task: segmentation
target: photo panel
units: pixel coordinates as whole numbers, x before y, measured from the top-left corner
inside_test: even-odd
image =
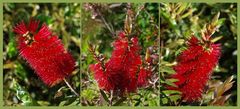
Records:
[[[79,68],[80,56],[80,7],[80,3],[3,3],[3,106],[60,106],[71,105],[76,106],[80,104],[79,96],[80,92],[80,72]]]
[[[176,3],[160,3],[160,38],[161,42],[160,46],[161,50],[160,59],[160,105],[163,106],[237,106],[237,3],[187,3],[180,2]]]
[[[158,71],[159,57],[159,39],[158,35],[159,27],[159,3],[85,3],[84,2],[82,12],[82,21],[81,54],[81,105],[84,106],[159,106],[159,75]]]

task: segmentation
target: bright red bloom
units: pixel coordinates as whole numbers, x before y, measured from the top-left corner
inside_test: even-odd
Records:
[[[27,25],[22,21],[14,27],[14,32],[18,34],[18,49],[20,53],[20,54],[30,65],[35,71],[40,78],[49,86],[53,86],[61,81],[66,77],[70,75],[75,68],[75,62],[72,56],[65,50],[63,45],[60,40],[57,36],[53,36],[46,24],[42,25],[38,32],[37,31],[39,25],[39,21],[34,20],[30,20],[29,24]]]
[[[139,53],[140,51],[140,47],[138,43],[138,38],[136,37],[131,38],[130,42],[127,37],[126,37],[124,33],[120,33],[117,40],[115,40],[113,44],[114,48],[111,58],[105,63],[104,67],[103,69],[100,63],[90,65],[90,69],[94,72],[94,77],[96,81],[97,81],[100,88],[108,92],[112,91],[111,90],[119,92],[122,94],[125,92],[135,92],[138,86],[138,83],[140,83],[139,87],[140,86],[142,86],[146,84],[147,75],[145,69],[139,69],[142,64],[141,58]],[[138,82],[138,77],[140,77],[139,78],[140,82]],[[141,76],[138,76],[138,73],[141,75]]]
[[[217,64],[221,53],[220,50],[220,46],[219,44],[215,44],[211,42],[203,42],[203,43],[194,36],[193,35],[189,41],[188,40],[188,45],[187,49],[182,52],[177,58],[177,65],[173,69],[177,72],[171,77],[179,80],[179,81],[175,83],[178,87],[176,88],[172,87],[168,88],[174,90],[178,90],[183,93],[182,94],[182,99],[186,101],[187,102],[192,102],[196,101],[200,99],[204,90],[204,88],[211,75],[213,70]]]
[[[147,85],[148,81],[148,77],[150,77],[152,73],[150,73],[152,72],[148,69],[141,68],[139,73],[138,76],[138,83],[137,83],[139,87],[145,87]]]

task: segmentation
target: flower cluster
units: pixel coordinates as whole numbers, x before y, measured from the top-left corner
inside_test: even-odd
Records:
[[[178,81],[174,83],[178,86],[176,87],[169,87],[169,89],[173,90],[177,90],[181,92],[182,92],[182,99],[187,102],[191,102],[198,101],[202,96],[203,91],[204,93],[204,88],[211,75],[213,70],[217,64],[220,56],[220,49],[221,49],[219,44],[215,44],[208,40],[200,40],[198,39],[194,36],[193,35],[189,41],[188,39],[187,45],[187,49],[182,52],[177,58],[177,65],[173,67],[176,72],[176,74],[172,75],[172,78],[178,79]]]
[[[18,49],[20,53],[20,54],[30,65],[35,71],[40,78],[49,86],[53,86],[61,81],[66,77],[71,75],[72,72],[75,68],[75,61],[71,55],[65,50],[63,45],[61,41],[57,36],[53,36],[46,24],[43,24],[37,32],[37,30],[40,22],[36,20],[31,19],[28,25],[22,21],[14,27],[14,32],[17,33],[18,37]]]
[[[130,38],[126,37],[125,33],[121,32],[118,36],[118,39],[114,41],[113,45],[114,47],[111,58],[103,65],[100,64],[103,64],[99,62],[95,64],[90,65],[90,70],[94,72],[94,77],[98,84],[99,88],[104,90],[108,92],[112,91],[117,92],[121,92],[119,93],[124,94],[124,92],[136,92],[137,87],[141,87],[146,86],[146,85],[151,74],[151,71],[148,69],[143,67],[141,58],[139,52],[140,52],[140,48],[137,37],[132,37],[129,41],[129,39]]]

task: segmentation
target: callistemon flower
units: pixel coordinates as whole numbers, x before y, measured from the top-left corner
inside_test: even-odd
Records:
[[[148,69],[140,68],[140,71],[138,75],[138,84],[137,82],[138,87],[146,87],[144,86],[148,85],[148,80],[152,73],[151,73],[150,69]]]
[[[49,86],[53,86],[61,81],[66,77],[71,75],[72,72],[75,68],[75,62],[73,58],[64,48],[64,46],[61,41],[57,36],[52,35],[51,31],[49,29],[46,24],[43,24],[38,31],[39,21],[35,20],[30,20],[29,24],[25,24],[23,21],[18,24],[14,27],[14,32],[17,33],[18,37],[18,49],[20,54],[29,64],[35,71],[38,76],[42,79],[45,84]]]
[[[146,85],[147,84],[147,80],[151,72],[149,70],[145,69],[143,67],[139,67],[143,65],[142,64],[141,58],[139,52],[140,52],[140,48],[137,37],[133,37],[129,40],[127,36],[122,32],[121,32],[118,37],[114,42],[113,45],[114,49],[111,57],[104,65],[100,65],[103,64],[98,62],[98,63],[90,65],[90,70],[94,72],[94,77],[98,84],[99,88],[104,90],[108,92],[112,91],[117,92],[121,92],[119,93],[124,94],[124,92],[135,92],[137,88],[137,87],[141,87]]]
[[[204,87],[205,87],[208,80],[209,80],[213,70],[217,64],[220,56],[220,49],[221,49],[219,44],[215,44],[208,40],[200,40],[198,39],[194,36],[192,36],[190,40],[187,41],[187,49],[182,52],[177,58],[177,65],[173,67],[176,72],[176,74],[172,75],[172,78],[178,79],[178,81],[174,83],[178,86],[176,87],[169,87],[169,89],[176,90],[180,91],[182,94],[182,99],[187,102],[194,102],[200,100],[204,91]]]

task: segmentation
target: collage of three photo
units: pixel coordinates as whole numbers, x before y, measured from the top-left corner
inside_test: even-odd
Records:
[[[238,53],[237,49],[238,31],[237,27],[238,15],[238,3],[191,3],[185,2],[167,3],[151,3],[153,2],[137,3],[128,2],[122,3],[30,3],[6,3],[2,2],[2,28],[3,34],[2,53],[3,67],[2,86],[3,94],[2,103],[4,107],[33,106],[78,106],[82,107],[95,106],[128,106],[132,107],[185,106],[238,106],[238,80],[237,57]]]

